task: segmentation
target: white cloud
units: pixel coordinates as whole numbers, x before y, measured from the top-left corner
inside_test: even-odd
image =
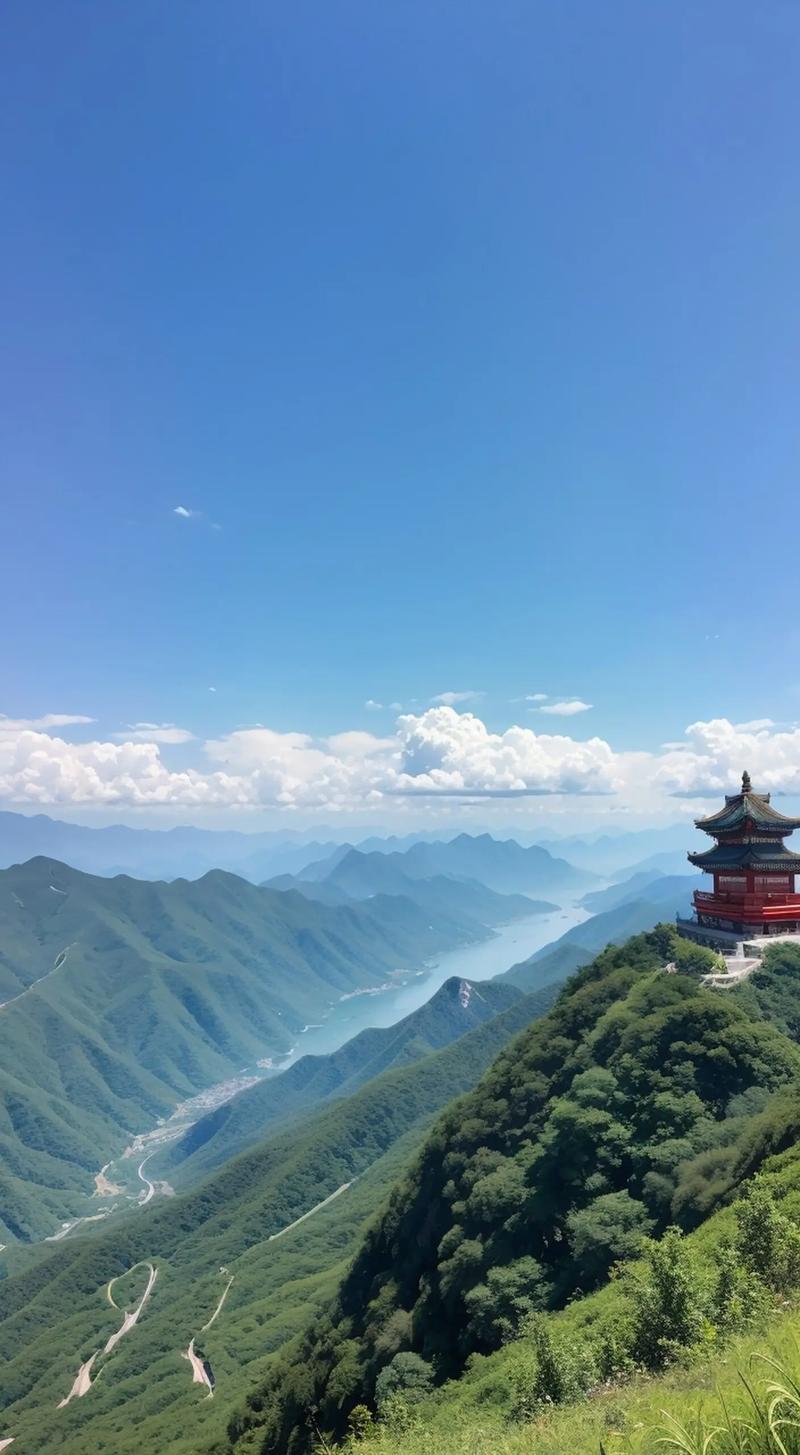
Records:
[[[474,796],[511,796],[546,793],[611,792],[618,786],[614,770],[614,754],[608,744],[597,738],[582,743],[564,736],[538,734],[528,727],[512,726],[501,734],[491,733],[481,719],[470,713],[458,714],[448,706],[429,709],[419,716],[400,717],[398,731],[402,748],[401,766],[396,782],[386,791],[415,793],[468,794]]]
[[[191,518],[196,513],[182,505],[179,505],[174,508],[173,513],[182,518],[187,519]]]
[[[586,703],[579,699],[571,699],[569,700],[561,701],[542,706],[537,709],[541,713],[558,716],[569,717],[591,710],[592,704]]]
[[[384,711],[384,704],[372,699],[367,699],[364,705],[367,710],[372,711]]]
[[[527,694],[524,700],[530,702],[538,703],[547,701],[549,694],[538,692],[531,694]]]
[[[160,724],[141,722],[134,724],[128,725],[127,729],[113,735],[115,739],[136,742],[150,742],[168,745],[179,745],[193,740],[194,735],[189,731],[170,723]]]
[[[722,793],[735,791],[745,769],[751,773],[756,791],[778,791],[800,793],[800,726],[776,729],[770,719],[759,719],[734,725],[725,718],[705,722],[697,722],[687,727],[685,744],[668,745],[662,753],[656,776],[656,785],[667,793],[682,796],[717,796]]]
[[[453,706],[468,702],[481,700],[485,695],[484,691],[474,690],[465,690],[461,691],[446,691],[438,694],[430,699],[431,705],[438,705]]]
[[[92,717],[83,715],[49,713],[37,718],[25,719],[12,719],[4,714],[0,714],[0,734],[10,733],[15,734],[25,730],[34,730],[91,724],[96,720]]]
[[[441,705],[400,716],[391,732],[383,736],[358,730],[318,739],[299,732],[277,732],[267,727],[245,727],[203,744],[201,766],[177,771],[163,761],[162,745],[188,741],[184,731],[172,724],[135,723],[122,741],[70,742],[60,735],[29,726],[43,719],[0,719],[0,797],[8,802],[39,805],[67,803],[315,810],[345,813],[393,800],[426,798],[464,802],[543,795],[616,795],[613,806],[675,816],[675,796],[718,798],[735,788],[747,767],[757,789],[800,792],[800,727],[777,728],[765,718],[735,725],[723,719],[691,724],[682,742],[666,745],[657,752],[617,752],[599,736],[584,740],[518,725],[493,733],[477,715]]]

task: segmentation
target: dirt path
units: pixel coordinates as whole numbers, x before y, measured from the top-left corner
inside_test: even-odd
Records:
[[[4,1450],[14,1442],[15,1437],[10,1437],[0,1440],[0,1451]]]
[[[91,1371],[100,1351],[95,1351],[87,1361],[80,1366],[78,1373],[69,1392],[59,1403],[57,1408],[61,1409],[70,1403],[73,1398],[82,1398],[92,1387]]]
[[[157,1277],[157,1269],[151,1264],[144,1264],[149,1270],[148,1281],[138,1305],[133,1311],[124,1313],[122,1325],[109,1338],[103,1349],[103,1355],[109,1354],[124,1336],[134,1327],[145,1307],[150,1296]],[[111,1289],[116,1278],[109,1283],[106,1291],[109,1299],[113,1306],[118,1308],[113,1299]]]
[[[148,1281],[137,1307],[131,1312],[124,1312],[122,1325],[110,1336],[102,1350],[96,1350],[86,1362],[82,1364],[67,1396],[60,1401],[57,1408],[61,1409],[70,1403],[72,1399],[83,1397],[91,1388],[94,1382],[91,1377],[93,1366],[98,1357],[108,1355],[137,1322],[149,1298],[157,1276],[157,1270],[151,1263],[135,1264],[126,1273],[130,1273],[140,1266],[148,1267],[149,1273]],[[111,1305],[119,1311],[123,1312],[115,1302],[112,1293],[113,1285],[127,1274],[121,1274],[111,1280],[106,1288],[106,1295]]]
[[[202,1328],[200,1332],[206,1332],[214,1323],[221,1312],[235,1277],[231,1275],[214,1312],[209,1320]]]
[[[4,1011],[27,995],[36,987],[58,972],[64,965],[73,946],[71,945],[57,955],[53,966],[50,971],[39,977],[18,994],[5,1002],[0,1003],[0,1012]],[[0,1444],[0,1449],[4,1448]]]
[[[207,1386],[208,1391],[206,1398],[212,1398],[214,1393],[214,1381],[205,1362],[201,1360],[194,1350],[195,1339],[193,1337],[187,1349],[181,1356],[189,1361],[192,1369],[192,1382]]]
[[[291,1223],[274,1234],[269,1236],[266,1241],[272,1241],[286,1234],[325,1207],[351,1187],[356,1178],[339,1187],[331,1194]]]

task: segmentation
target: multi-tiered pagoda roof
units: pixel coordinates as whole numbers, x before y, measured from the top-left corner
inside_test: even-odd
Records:
[[[749,774],[743,774],[741,792],[726,796],[724,806],[712,815],[696,820],[696,826],[716,841],[711,849],[688,853],[690,862],[713,878],[713,889],[702,887],[693,893],[694,917],[690,920],[678,919],[682,933],[702,943],[734,949],[752,938],[779,934],[800,935],[800,894],[795,893],[795,879],[800,873],[800,855],[787,848],[783,840],[800,826],[800,819],[784,816],[771,805],[769,793],[754,794]]]
[[[714,814],[695,821],[696,827],[719,841],[710,850],[688,854],[690,862],[706,872],[736,869],[800,873],[800,855],[789,850],[782,840],[800,826],[800,819],[784,816],[771,805],[769,793],[757,794],[753,792],[749,773],[744,773],[741,793],[726,796],[724,806]]]

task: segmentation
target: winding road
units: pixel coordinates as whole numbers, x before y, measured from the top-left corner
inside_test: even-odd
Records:
[[[213,1397],[215,1382],[211,1368],[207,1361],[202,1360],[196,1353],[194,1348],[196,1336],[194,1336],[182,1357],[188,1360],[192,1369],[192,1381],[206,1386],[209,1392],[207,1398]],[[235,1277],[231,1275],[229,1280],[210,1319],[203,1325],[200,1333],[206,1332],[213,1324],[221,1312]],[[228,1270],[220,1269],[223,1274]]]
[[[97,1350],[80,1367],[69,1393],[59,1403],[57,1408],[64,1408],[73,1398],[81,1398],[91,1389],[94,1382],[91,1377],[93,1366],[98,1357],[110,1354],[119,1342],[135,1325],[143,1311],[150,1296],[157,1277],[158,1270],[150,1263],[137,1263],[123,1273],[110,1280],[106,1288],[106,1295],[111,1306],[123,1313],[123,1320],[120,1326],[108,1339],[102,1350]],[[146,1267],[148,1271],[148,1281],[137,1306],[133,1311],[127,1312],[119,1308],[114,1299],[112,1291],[114,1284],[139,1267]]]
[[[139,1178],[144,1184],[145,1190],[139,1194],[139,1205],[144,1206],[151,1200],[155,1193],[155,1186],[151,1180],[145,1176],[144,1171],[146,1164],[155,1153],[151,1152],[140,1163],[137,1170]]]
[[[145,1307],[150,1296],[157,1277],[157,1270],[152,1264],[148,1263],[143,1265],[136,1265],[127,1272],[132,1272],[136,1267],[143,1266],[147,1267],[149,1271],[148,1282],[137,1307],[132,1312],[124,1312],[122,1325],[110,1336],[102,1351],[104,1355],[109,1354],[123,1337],[134,1327]],[[119,1309],[114,1300],[111,1291],[113,1285],[119,1279],[112,1279],[107,1287],[107,1297],[114,1307]]]

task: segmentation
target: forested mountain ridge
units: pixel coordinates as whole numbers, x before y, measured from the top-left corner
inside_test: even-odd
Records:
[[[600,911],[570,929],[559,939],[536,952],[526,960],[513,966],[500,977],[527,992],[537,986],[561,980],[588,963],[608,944],[622,944],[631,937],[651,929],[666,917],[671,919],[676,912],[688,913],[691,906],[692,881],[690,876],[683,879],[659,878],[645,887],[640,896],[625,896],[611,908]]]
[[[753,985],[749,1005],[732,992],[704,989],[695,974],[665,974],[664,964],[676,959],[690,970],[709,964],[708,953],[680,941],[667,925],[604,952],[565,986],[553,1010],[503,1050],[478,1087],[441,1116],[416,1162],[367,1236],[331,1310],[256,1394],[255,1407],[231,1428],[233,1447],[277,1455],[309,1449],[308,1411],[313,1409],[319,1428],[340,1436],[355,1405],[372,1402],[380,1372],[405,1350],[442,1376],[457,1374],[470,1355],[496,1349],[532,1310],[561,1307],[567,1299],[602,1282],[614,1260],[630,1256],[645,1234],[660,1232],[677,1216],[687,1225],[706,1215],[709,1160],[718,1172],[713,1194],[720,1200],[754,1164],[729,1151],[756,1135],[749,1130],[770,1092],[799,1085],[800,1049],[766,1017],[786,1018],[786,996]],[[800,985],[800,956],[785,970],[795,993]]]
[[[499,1050],[520,1028],[552,1005],[554,990],[527,997],[514,994],[508,1007],[444,1048],[379,1075],[354,1094],[304,1114],[189,1193],[160,1201],[95,1234],[68,1240],[0,1286],[1,1431],[14,1434],[18,1455],[84,1455],[88,1448],[111,1455],[150,1446],[193,1455],[202,1447],[201,1431],[223,1435],[226,1410],[263,1374],[264,1362],[332,1295],[340,1262],[354,1253],[366,1224],[418,1146],[438,1109],[474,1083]],[[55,1393],[67,1393],[79,1363],[100,1346],[119,1321],[105,1295],[106,1282],[144,1259],[158,1268],[158,1285],[134,1336],[123,1342],[89,1396],[54,1414]],[[219,1267],[235,1280],[223,1316],[204,1342],[218,1379],[215,1401],[209,1404],[198,1395],[181,1353],[213,1309],[224,1285]],[[347,1184],[341,1195],[278,1242],[275,1235]]]
[[[36,859],[0,873],[0,1241],[46,1235],[74,1208],[73,1198],[91,1190],[93,1175],[129,1133],[141,1131],[181,1099],[233,1075],[247,1062],[288,1052],[301,1025],[320,1020],[343,994],[382,983],[400,967],[418,965],[428,956],[483,932],[451,915],[390,896],[332,907],[255,886],[219,870],[198,881],[155,882],[90,876],[52,860]]]
[[[203,1175],[309,1109],[335,1097],[349,1096],[365,1083],[391,1068],[407,1065],[444,1046],[512,1006],[523,994],[512,986],[490,981],[475,985],[455,977],[445,982],[429,1001],[390,1027],[365,1029],[331,1054],[303,1056],[279,1075],[255,1084],[195,1123],[160,1159],[159,1170],[182,1185]]]

